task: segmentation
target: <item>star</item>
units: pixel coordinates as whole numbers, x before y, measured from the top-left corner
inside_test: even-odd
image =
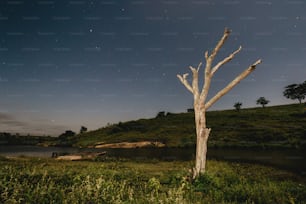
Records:
[[[179,94],[180,99],[172,103],[147,97],[142,101],[126,98],[124,105],[137,108],[133,114],[125,116],[124,120],[137,119],[139,112],[146,113],[148,101],[155,108],[162,104],[166,108],[178,110],[184,105],[189,106],[190,97],[185,99],[185,90],[175,75],[189,73],[187,80],[191,83],[192,74],[188,68],[189,64],[197,65],[201,61],[205,62],[204,52],[208,50],[209,54],[222,35],[223,29],[226,25],[235,32],[231,34],[214,62],[218,64],[220,58],[226,57],[241,44],[246,47],[232,62],[221,68],[214,85],[211,89],[212,92],[218,91],[227,80],[232,80],[232,76],[227,76],[231,67],[236,74],[258,58],[265,58],[267,63],[259,66],[255,73],[259,75],[255,78],[247,77],[242,83],[258,81],[257,86],[234,88],[246,99],[243,104],[254,105],[253,96],[268,95],[269,90],[279,94],[271,94],[270,101],[284,101],[281,93],[286,82],[301,83],[305,74],[305,60],[301,57],[306,50],[303,36],[306,32],[306,27],[300,24],[306,20],[301,0],[279,2],[275,0],[257,0],[253,5],[264,12],[250,12],[238,15],[239,10],[250,11],[250,5],[241,1],[228,0],[223,2],[203,0],[185,1],[170,0],[158,1],[154,5],[144,0],[135,0],[130,2],[111,0],[71,0],[61,6],[53,0],[41,0],[16,7],[12,5],[27,2],[19,0],[12,0],[4,8],[0,7],[0,20],[4,26],[0,33],[0,110],[6,110],[13,112],[22,108],[37,109],[34,105],[39,104],[41,115],[45,115],[49,124],[52,125],[51,121],[60,122],[68,128],[78,130],[84,119],[81,111],[89,108],[105,110],[115,124],[123,118],[117,111],[121,95],[149,89],[148,95],[154,97],[162,94],[159,86],[151,85],[160,82],[166,83],[165,91],[169,89]],[[91,123],[93,128],[100,128],[97,121],[104,123],[104,116],[84,115]],[[291,55],[286,59],[279,57],[279,62],[273,63],[274,56],[285,54],[282,50],[299,50],[295,55]],[[232,101],[226,97],[215,108],[232,107]],[[73,109],[75,114],[62,118],[62,114],[54,113],[58,110]],[[16,102],[14,98],[5,97],[5,94],[17,94],[22,92],[24,99]],[[52,107],[46,97],[35,97],[47,93],[54,94]],[[105,102],[101,104],[94,102],[99,99],[97,93],[105,94]],[[79,97],[77,101],[69,97],[80,94],[87,97]],[[275,73],[285,73],[286,78],[280,75],[275,79]],[[269,66],[269,71],[265,72],[261,66]],[[130,83],[112,83],[112,79],[120,81]],[[285,83],[269,83],[274,79]],[[204,66],[202,68],[200,80],[203,80]],[[108,93],[114,93],[115,97],[107,97]],[[261,25],[259,30],[254,27],[257,23]],[[270,37],[277,31],[278,37]],[[295,63],[300,66],[289,66],[290,63]],[[43,7],[43,13],[36,11]],[[39,116],[28,114],[33,118]],[[38,81],[40,83],[24,83]],[[278,68],[278,63],[284,65]],[[236,2],[240,2],[238,9]],[[26,19],[22,23],[19,19]]]

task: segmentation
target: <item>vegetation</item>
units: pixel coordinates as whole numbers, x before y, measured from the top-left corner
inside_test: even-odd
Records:
[[[81,125],[80,134],[87,132],[88,129],[86,128],[88,127],[82,126]]]
[[[212,128],[208,146],[225,147],[290,147],[297,148],[306,146],[306,108],[304,104],[293,104],[280,106],[268,107],[264,109],[260,108],[256,108],[244,109],[239,112],[234,110],[214,111],[207,112],[208,127]],[[94,131],[90,131],[76,136],[70,140],[72,145],[85,147],[103,142],[108,143],[123,142],[152,141],[157,141],[165,143],[167,147],[194,147],[196,139],[195,135],[194,118],[194,113],[190,112],[188,113],[172,114],[168,114],[163,117],[158,117],[151,119],[142,119],[135,121],[122,122],[105,127]]]
[[[305,99],[306,95],[306,80],[304,83],[300,84],[292,84],[285,87],[285,92],[284,90],[283,95],[287,98],[291,98],[289,99],[295,100],[297,99],[301,105],[303,99]]]
[[[267,100],[265,97],[261,97],[257,99],[256,104],[258,104],[262,105],[263,109],[265,106],[266,105],[271,101]]]
[[[47,144],[51,143],[55,143],[56,139],[56,138],[49,136],[37,136],[27,135],[23,135],[17,134],[19,133],[14,134],[3,132],[1,132],[0,135],[0,145],[36,145],[42,143]]]
[[[238,110],[238,113],[241,109],[242,103],[240,102],[236,102],[234,105],[234,106],[237,112]]]
[[[256,108],[242,109],[238,112],[234,110],[214,111],[207,112],[208,127],[214,128],[212,129],[208,146],[211,147],[282,147],[297,148],[306,147],[306,106],[303,104],[295,104],[291,105],[286,105],[261,108]],[[162,142],[168,147],[195,147],[195,141],[194,112],[190,109],[189,112],[176,114],[174,113],[168,113],[163,116],[150,119],[142,119],[134,121],[122,122],[104,127],[94,131],[89,131],[76,135],[68,131],[68,134],[63,133],[62,136],[57,138],[53,137],[29,136],[16,135],[8,133],[0,133],[0,144],[42,145],[75,146],[85,147],[94,145],[103,142],[108,143],[145,141]]]
[[[70,130],[66,130],[65,132],[58,136],[58,142],[56,143],[58,147],[59,146],[71,146],[71,143],[76,142],[75,137],[76,133]]]
[[[156,117],[159,118],[157,117],[162,117],[166,116],[166,115],[165,111],[162,111],[158,112],[158,113]]]
[[[20,158],[15,160],[0,158],[0,203],[117,203],[301,203],[306,200],[306,192],[305,179],[288,172],[263,166],[215,161],[208,161],[207,165],[208,169],[206,173],[194,181],[190,181],[188,176],[190,173],[188,167],[194,166],[192,162],[160,162],[155,160],[138,162],[125,160],[115,161],[110,158],[102,162],[66,162],[47,159],[40,159]]]

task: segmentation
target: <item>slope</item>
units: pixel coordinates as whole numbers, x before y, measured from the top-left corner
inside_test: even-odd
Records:
[[[290,105],[286,105],[261,108],[255,108],[243,109],[238,112],[234,110],[212,111],[207,112],[207,125],[212,128],[211,134],[209,140],[209,146],[224,147],[228,146],[259,147],[267,146],[274,147],[298,147],[305,146],[306,142],[306,112],[304,104],[294,104]],[[131,142],[143,141],[162,142],[168,147],[190,147],[195,146],[195,138],[194,113],[179,113],[177,114],[169,113],[165,115],[150,119],[141,119],[133,121],[122,122],[78,135],[70,139],[71,145],[83,147],[104,143]]]

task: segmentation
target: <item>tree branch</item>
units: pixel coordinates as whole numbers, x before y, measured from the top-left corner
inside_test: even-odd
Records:
[[[256,69],[256,65],[260,64],[261,62],[261,60],[260,59],[255,62],[255,63],[250,66],[238,76],[223,89],[220,91],[212,98],[205,104],[205,108],[206,110],[210,107],[220,98],[228,92],[235,86],[243,79],[249,75],[250,73]]]
[[[178,75],[177,76],[183,85],[192,93],[193,93],[193,89],[192,88],[188,82],[186,78],[189,74],[187,73],[185,74],[182,75],[184,76]]]
[[[219,42],[218,42],[216,46],[209,57],[210,57],[212,61],[213,61],[216,55],[223,45],[227,39],[230,34],[231,31],[227,28],[225,28],[224,33],[222,37]]]
[[[216,65],[214,66],[210,74],[211,74],[211,78],[217,70],[223,65],[233,59],[236,54],[242,49],[241,45],[239,48],[227,57],[225,58]]]
[[[205,52],[205,58],[207,62],[209,56],[208,55],[208,51]]]
[[[193,74],[192,86],[193,92],[193,93],[195,96],[196,98],[199,94],[198,78],[198,73],[200,68],[202,64],[202,62],[200,62],[196,70],[195,68],[191,66],[189,67],[191,70]]]
[[[205,53],[206,64],[205,68],[204,77],[205,83],[204,81],[203,87],[201,93],[201,98],[205,104],[206,97],[207,97],[211,81],[211,69],[212,63],[216,55],[223,45],[228,37],[230,33],[230,30],[227,28],[225,28],[223,36],[221,38],[214,49],[210,55],[209,55],[207,50]]]

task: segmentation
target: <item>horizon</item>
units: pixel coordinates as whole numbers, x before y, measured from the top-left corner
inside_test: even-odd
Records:
[[[20,134],[18,135],[20,136],[44,136],[49,137],[47,136],[53,137],[57,137],[61,134],[65,133],[65,131],[72,131],[79,135],[79,131],[80,131],[82,124],[78,130],[67,129],[57,135],[39,134],[26,133],[14,132],[4,132],[0,131],[0,135],[2,133],[8,133],[12,135]],[[103,126],[99,127],[95,129],[88,129],[86,132],[94,131],[99,129],[107,127],[109,125],[115,125],[121,122],[123,123],[131,121],[135,121],[143,119],[150,119],[155,118],[158,113],[158,111],[154,116],[145,118],[136,118],[124,121],[118,121],[113,123],[109,123]],[[269,103],[264,107],[267,108],[271,108],[279,106],[300,105],[298,104],[300,103],[291,103],[283,104],[269,105]],[[242,105],[240,111],[242,111],[246,109],[253,109],[257,108],[259,109],[263,108],[259,105],[255,106],[244,107],[242,102]],[[209,110],[205,112],[224,111],[228,111],[235,110],[235,108],[233,106],[232,108],[227,109],[223,109]],[[185,111],[181,112],[169,112],[165,110],[164,112],[167,114],[167,113],[178,114],[187,113],[187,109],[189,109],[190,108],[186,108]],[[306,104],[306,102],[302,102],[301,105]]]

